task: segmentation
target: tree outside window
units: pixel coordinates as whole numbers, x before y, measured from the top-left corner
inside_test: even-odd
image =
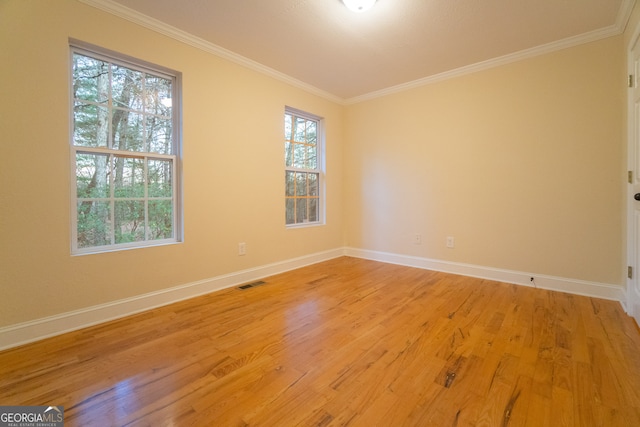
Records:
[[[71,144],[75,166],[74,194],[74,236],[72,244],[74,253],[92,252],[178,241],[179,234],[177,204],[177,111],[173,101],[177,92],[177,79],[175,75],[161,73],[139,64],[133,64],[81,47],[72,47],[72,107],[73,127]]]
[[[286,225],[314,224],[321,223],[321,164],[320,160],[321,148],[321,120],[314,116],[292,109],[286,108],[284,117],[285,150],[285,195]]]

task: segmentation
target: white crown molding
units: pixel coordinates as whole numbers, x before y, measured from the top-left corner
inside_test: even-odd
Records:
[[[341,105],[350,105],[465,75],[564,49],[618,35],[622,33],[625,29],[635,4],[637,0],[623,0],[614,25],[601,29],[521,51],[444,72],[430,76],[347,99],[342,98],[297,79],[219,46],[110,0],[77,0],[81,2],[132,22],[181,42],[271,77]]]
[[[616,21],[614,25],[618,30],[620,35],[625,31],[630,18],[634,7],[637,0],[624,0],[620,7]]]
[[[636,2],[636,0],[623,0],[614,25],[557,41],[527,49],[510,54],[462,67],[387,88],[344,100],[344,104],[349,105],[381,97],[457,77],[481,71],[541,55],[619,35],[624,32]]]
[[[596,41],[621,34],[626,23],[621,31],[618,25],[608,27],[543,45],[473,64],[437,74],[405,83],[344,100],[345,105],[350,105],[401,92],[411,89],[474,73],[530,58],[558,51],[564,49]],[[634,3],[635,0],[628,0]]]
[[[344,99],[271,68],[217,45],[153,18],[136,11],[111,0],[78,0],[78,1],[124,19],[201,50],[217,56],[247,68],[258,72],[336,103],[343,104]]]

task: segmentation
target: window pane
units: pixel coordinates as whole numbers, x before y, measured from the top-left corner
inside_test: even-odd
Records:
[[[309,173],[308,176],[308,195],[311,196],[318,196],[318,184],[319,174]]]
[[[309,218],[308,218],[310,222],[314,222],[319,220],[318,209],[318,199],[316,198],[311,198],[313,199],[308,199],[308,204]]]
[[[285,140],[289,141],[291,140],[292,128],[292,116],[289,114],[285,114]]]
[[[305,119],[297,117],[295,119],[295,136],[294,138],[296,142],[305,142]]]
[[[101,154],[81,153],[76,153],[76,176],[77,198],[105,198],[109,197],[109,180],[108,155]]]
[[[166,160],[150,159],[148,162],[148,197],[172,197],[172,177],[173,173],[172,168],[172,161]]]
[[[170,119],[166,119],[156,116],[147,116],[146,127],[146,134],[148,138],[149,147],[147,151],[162,154],[171,154],[172,152],[171,138],[172,134],[172,124]]]
[[[285,196],[294,196],[295,194],[295,177],[296,173],[294,172],[286,171],[285,176],[286,183],[285,186]]]
[[[306,196],[307,194],[307,174],[305,173],[297,173],[296,176],[296,195],[299,196]]]
[[[306,142],[310,144],[314,144],[315,145],[317,141],[317,125],[315,121],[307,121],[306,138]]]
[[[286,224],[294,224],[295,222],[295,199],[291,198],[286,198]]]
[[[145,150],[143,138],[143,115],[126,110],[118,109],[114,109],[112,118],[113,138],[113,148],[125,151],[133,151],[140,152]]]
[[[149,224],[150,240],[155,240],[171,238],[173,237],[173,227],[172,223],[173,219],[173,211],[172,201],[169,200],[149,201]]]
[[[114,64],[112,68],[112,93],[113,101],[115,106],[139,111],[143,111],[142,87],[143,81],[143,74],[144,73]]]
[[[294,145],[294,154],[293,167],[300,168],[304,168],[305,166],[305,145],[296,143]]]
[[[130,158],[119,156],[115,156],[114,161],[114,170],[115,174],[114,181],[114,193],[115,197],[125,198],[136,197],[144,197],[144,160],[139,158]]]
[[[285,166],[290,168],[293,164],[293,156],[292,145],[289,141],[285,141]]]
[[[316,169],[317,165],[316,146],[308,145],[306,147],[306,168],[309,169]]]
[[[77,247],[82,248],[108,245],[111,244],[110,237],[111,233],[110,228],[110,203],[99,201],[83,201],[77,203]]]
[[[307,200],[305,199],[297,199],[296,202],[296,221],[294,222],[299,223],[306,222],[307,218]]]
[[[73,96],[78,99],[100,103],[105,103],[108,99],[109,82],[108,69],[108,63],[76,53],[73,56]]]
[[[76,103],[74,106],[74,120],[73,141],[74,145],[80,146],[99,147],[106,147],[108,140],[108,109],[91,104]]]
[[[115,217],[114,222],[115,240],[115,244],[132,242],[145,240],[145,236],[144,221],[145,217],[144,212],[144,201],[115,201]]]
[[[172,103],[171,92],[172,94],[171,84],[171,80],[164,78],[147,74],[145,79],[146,89],[146,104],[145,111],[155,115],[161,115],[167,117],[171,116]]]

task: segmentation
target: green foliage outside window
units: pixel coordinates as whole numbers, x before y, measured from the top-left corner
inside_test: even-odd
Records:
[[[285,112],[284,120],[285,142],[285,219],[287,225],[320,222],[320,203],[319,184],[320,176],[318,160],[318,128],[319,124],[317,120],[299,116],[294,113]]]
[[[73,124],[72,143],[75,153],[75,185],[77,205],[76,220],[76,248],[81,249],[175,238],[175,167],[172,94],[174,78],[157,75],[151,72],[127,66],[74,49],[72,82],[73,98]]]

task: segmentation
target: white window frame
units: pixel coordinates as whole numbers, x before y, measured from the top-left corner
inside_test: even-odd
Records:
[[[318,173],[318,217],[316,221],[311,221],[287,224],[286,219],[286,202],[285,205],[285,225],[288,229],[317,226],[325,224],[326,210],[325,172],[326,168],[325,159],[325,144],[324,119],[311,113],[287,106],[285,106],[284,115],[288,114],[308,120],[315,121],[317,134],[316,147],[317,165],[316,169],[298,168],[286,165],[286,156],[285,159],[285,202],[286,200],[286,172],[295,172]],[[285,145],[287,141],[285,135]]]
[[[71,185],[71,255],[78,255],[99,253],[178,243],[183,241],[182,171],[181,92],[182,77],[180,72],[86,43],[78,40],[70,39],[70,66],[69,70],[70,92],[70,153]],[[125,151],[114,149],[109,146],[112,142],[111,128],[109,133],[108,147],[95,147],[74,145],[74,110],[75,102],[73,90],[73,58],[75,53],[122,66],[156,76],[172,80],[171,95],[171,125],[171,154],[163,154],[151,152]],[[161,160],[171,162],[173,171],[171,179],[172,196],[164,198],[149,197],[148,188],[145,182],[144,196],[134,198],[114,197],[113,173],[109,177],[110,196],[94,200],[108,201],[110,205],[110,232],[111,244],[78,248],[78,198],[76,161],[78,153],[108,155],[109,169],[113,168],[112,164],[115,157],[143,160],[145,177],[147,177],[147,160]],[[133,200],[144,201],[145,209],[145,240],[125,243],[114,243],[114,208],[116,200],[121,201]],[[148,222],[148,203],[155,200],[172,200],[172,234],[170,238],[150,240]],[[109,97],[107,111],[111,113],[114,101]],[[92,197],[79,200],[93,201]],[[92,102],[82,101],[88,105]]]

